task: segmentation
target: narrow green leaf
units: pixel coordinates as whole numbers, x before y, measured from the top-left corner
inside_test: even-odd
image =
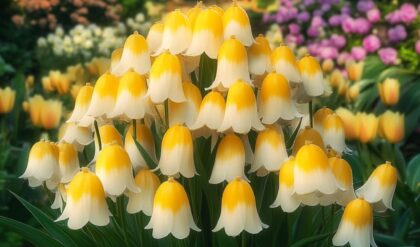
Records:
[[[321,234],[314,236],[313,236],[300,240],[295,243],[290,246],[292,247],[299,247],[308,246],[312,246],[312,244],[325,238],[331,234],[329,233],[323,233],[325,234]]]
[[[420,188],[420,153],[410,160],[410,161],[407,167],[406,173],[407,179],[407,183],[411,189],[415,192],[419,190]]]
[[[23,238],[31,243],[36,246],[60,247],[64,245],[61,244],[45,233],[31,226],[15,220],[6,217],[0,216],[0,225],[2,225],[21,235]]]
[[[157,167],[157,165],[153,160],[148,153],[141,144],[137,141],[135,137],[133,135],[133,139],[135,143],[138,150],[146,162],[146,163],[150,169],[153,169]]]
[[[374,239],[381,244],[380,246],[398,247],[399,246],[406,246],[406,244],[404,244],[404,242],[393,236],[387,235],[380,233],[374,233]]]

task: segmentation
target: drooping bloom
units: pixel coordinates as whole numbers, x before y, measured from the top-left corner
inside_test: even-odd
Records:
[[[299,207],[300,203],[299,197],[294,192],[294,173],[296,159],[293,156],[286,161],[282,165],[280,169],[279,176],[279,188],[277,196],[274,202],[270,207],[272,208],[276,207],[281,206],[282,210],[289,213],[295,211]]]
[[[15,100],[15,96],[16,92],[9,87],[3,88],[5,89],[0,88],[0,114],[4,113],[8,113],[12,111],[14,104]]]
[[[367,247],[371,246],[376,247],[373,236],[373,217],[372,208],[366,200],[362,199],[354,199],[345,207],[344,212],[337,231],[332,240],[334,246],[342,246],[348,243],[353,247]]]
[[[232,128],[235,133],[245,134],[250,131],[251,127],[257,130],[261,130],[265,128],[261,123],[258,117],[256,101],[254,93],[250,85],[244,82],[239,80],[231,86],[228,92],[226,103],[226,107],[224,116],[222,124],[218,130],[218,131],[222,132]]]
[[[224,88],[229,89],[236,81],[241,80],[251,84],[251,81],[248,69],[248,62],[247,53],[245,47],[235,38],[230,38],[225,40],[220,49],[218,56],[216,76],[214,81],[210,87],[210,89],[215,88],[222,86]]]
[[[301,82],[301,77],[298,64],[294,55],[291,49],[287,46],[283,44],[282,44],[273,51],[271,55],[271,63],[275,72],[276,72],[283,75],[287,78],[287,80],[292,82],[297,83]]]
[[[69,219],[67,224],[70,229],[79,229],[86,225],[89,222],[98,226],[103,226],[108,225],[110,213],[105,198],[105,191],[99,178],[93,173],[84,167],[82,171],[78,172],[67,187],[67,196],[65,209],[62,214],[57,220],[58,221]]]
[[[400,91],[400,84],[398,80],[396,79],[388,78],[383,81],[383,82],[378,84],[378,91],[381,101],[384,105],[391,106],[392,106],[398,103],[399,99]]]
[[[259,133],[256,140],[254,158],[250,171],[251,172],[257,171],[258,169],[262,168],[270,172],[278,171],[287,158],[288,158],[282,130],[279,126],[271,126],[260,132]]]
[[[97,158],[95,170],[96,174],[102,182],[105,192],[109,195],[114,196],[118,196],[122,194],[126,191],[139,192],[140,190],[135,184],[132,172],[132,167],[130,159],[127,153],[121,146],[116,144],[112,144],[103,148],[99,153]]]
[[[334,111],[329,108],[324,106],[325,107],[323,107],[316,111],[313,117],[313,126],[316,131],[318,131],[318,133],[322,134],[323,128],[323,124],[326,117],[334,113]]]
[[[107,117],[111,117],[110,115],[114,108],[118,91],[119,83],[118,78],[107,72],[99,77],[95,85],[89,107],[85,115],[95,118],[106,116]]]
[[[228,236],[237,236],[244,230],[252,234],[256,234],[268,226],[262,223],[257,211],[255,197],[251,187],[247,181],[239,177],[229,182],[223,193],[222,199],[221,214],[217,224],[213,231],[214,232],[218,231],[224,228],[225,232]]]
[[[199,88],[190,82],[184,82],[182,85],[184,94],[187,100],[179,103],[169,101],[169,127],[177,124],[184,124],[190,128],[195,122],[197,118],[199,111],[202,98]]]
[[[192,137],[189,129],[183,126],[179,125],[174,125],[168,129],[164,135],[162,142],[161,154],[158,166],[163,175],[172,176],[180,174],[187,178],[193,177],[196,172],[194,163],[193,154],[193,146]]]
[[[225,109],[225,104],[226,106],[225,100],[219,92],[215,91],[210,91],[204,98],[201,103],[198,115],[195,124],[190,129],[197,129],[205,127],[211,130],[217,130],[221,125],[223,120]]]
[[[261,75],[272,70],[271,61],[271,49],[268,40],[262,35],[258,35],[260,36],[256,37],[255,41],[249,49],[248,52],[248,56],[249,72],[252,74],[257,75]]]
[[[352,170],[350,164],[345,160],[339,157],[330,157],[328,160],[331,169],[335,177],[338,184],[341,188],[345,190],[339,190],[334,194],[330,196],[331,202],[336,202],[342,206],[346,205],[352,200],[356,198],[354,191],[353,184],[353,179]],[[323,198],[324,203],[329,200],[327,198]]]
[[[393,112],[389,110],[386,111],[386,112],[382,114],[379,118],[379,135],[390,143],[397,143],[401,141],[404,137],[405,132],[404,119],[404,115],[399,113],[400,112]]]
[[[114,50],[111,55],[110,70],[113,71],[115,70],[118,65],[122,55],[123,49],[124,48],[118,48]]]
[[[226,9],[223,15],[223,20],[224,36],[225,40],[233,36],[237,38],[244,46],[250,46],[254,42],[250,24],[248,16],[245,10],[240,7],[235,1],[230,7]]]
[[[116,67],[112,72],[114,74],[118,76],[122,75],[129,70],[132,69],[137,73],[141,75],[145,74],[149,71],[151,62],[150,63],[150,58],[148,45],[146,39],[141,35],[135,32],[129,36],[125,41],[122,53],[121,58]]]
[[[79,165],[79,161],[77,152],[74,148],[73,145],[65,143],[60,143],[56,146],[58,146],[59,152],[58,160],[59,168],[59,176],[60,180],[57,182],[64,183],[68,183],[80,169]]]
[[[292,94],[287,79],[282,75],[274,72],[268,74],[263,81],[262,84],[258,99],[259,107],[259,113],[262,118],[262,122],[266,124],[272,124],[281,118],[285,120],[291,120],[298,116],[298,112],[292,99]]]
[[[93,134],[91,128],[85,127],[80,127],[73,123],[67,123],[64,125],[62,125],[63,130],[61,138],[59,138],[60,140],[73,145],[78,151],[83,150],[84,146],[86,146],[92,142],[93,140]]]
[[[156,52],[160,53],[165,50],[167,50],[172,54],[179,54],[185,51],[189,47],[191,42],[192,32],[188,17],[183,13],[179,10],[174,10],[165,17],[163,33],[160,49]]]
[[[55,144],[45,141],[41,140],[33,145],[31,149],[29,154],[28,163],[25,172],[19,178],[28,178],[29,186],[34,187],[40,186],[43,182],[51,179],[56,180],[58,175],[59,168],[58,161],[59,155],[59,151]]]
[[[156,191],[160,185],[160,181],[158,176],[148,169],[140,169],[135,177],[135,181],[136,185],[140,188],[140,192],[136,193],[129,191],[127,194],[128,198],[129,198],[127,206],[127,212],[131,214],[137,213],[142,211],[146,215],[151,216],[153,209],[153,202]]]
[[[86,126],[91,124],[93,122],[93,118],[88,116],[86,116],[91,100],[94,89],[90,84],[87,84],[81,88],[78,93],[75,101],[75,105],[72,113],[70,118],[66,121],[69,123],[78,123],[80,122],[82,126]]]
[[[190,46],[186,53],[189,56],[198,56],[204,53],[212,59],[216,59],[219,51],[219,49],[223,42],[223,25],[222,18],[218,12],[211,8],[207,8],[209,9],[202,10],[198,15],[194,23],[192,39]]]
[[[306,142],[310,142],[318,146],[322,149],[324,150],[325,148],[323,140],[321,135],[318,131],[314,129],[309,126],[306,126],[305,128],[299,131],[296,137],[295,141],[293,145],[293,153],[295,156],[300,149],[300,148],[304,146]]]
[[[154,198],[152,215],[150,221],[146,227],[146,229],[154,229],[152,234],[155,239],[160,239],[171,233],[176,239],[185,239],[189,234],[191,229],[197,231],[201,231],[194,222],[192,215],[188,197],[182,185],[171,177],[167,181],[161,184],[156,191]]]
[[[157,22],[150,27],[148,34],[146,38],[150,52],[151,54],[155,54],[161,46],[162,42],[163,32],[164,28],[164,24],[160,22]]]
[[[164,52],[156,58],[150,70],[150,74],[148,86],[149,86],[148,92],[147,94],[150,98],[153,103],[162,103],[166,100],[169,99],[174,102],[180,102],[185,101],[185,97],[182,86],[182,67],[180,61],[178,57],[167,52]]]
[[[117,93],[115,106],[113,110],[110,115],[113,117],[121,117],[125,119],[140,119],[144,117],[146,110],[146,103],[147,99],[146,97],[147,89],[146,82],[144,77],[135,72],[131,70],[123,75],[119,80],[118,93]]]
[[[142,168],[147,168],[148,166],[142,155],[138,149],[134,141],[133,136],[134,134],[133,125],[130,125],[126,134],[124,141],[124,147],[128,154],[130,158],[133,167],[135,171],[136,171]],[[136,124],[136,140],[146,151],[153,160],[156,160],[155,149],[153,137],[151,132],[149,128],[145,125],[138,122]]]
[[[314,57],[307,55],[300,59],[298,63],[299,68],[301,73],[301,77],[304,87],[306,94],[310,96],[319,96],[323,94],[325,90],[325,88],[322,70],[318,61]]]
[[[323,126],[322,135],[325,146],[329,146],[339,153],[343,153],[346,147],[345,142],[345,133],[344,124],[340,117],[336,114],[330,114],[325,118],[323,122]]]
[[[105,124],[99,127],[99,132],[102,148],[103,148],[110,145],[117,144],[121,146],[123,145],[122,137],[121,136],[117,129],[111,124]],[[95,145],[95,158],[99,151],[99,142],[97,134],[95,133],[94,137]]]
[[[344,125],[345,135],[347,140],[352,140],[356,138],[357,138],[358,132],[356,124],[356,116],[349,110],[341,107],[335,110],[335,111],[338,116],[342,119]]]
[[[217,149],[215,161],[209,183],[216,184],[226,181],[230,182],[237,177],[241,177],[246,179],[244,171],[245,165],[245,150],[244,145],[241,139],[236,135],[231,133],[226,135],[221,141]]]
[[[373,114],[369,114],[361,112],[360,112],[356,114],[355,120],[356,120],[354,124],[356,129],[357,136],[360,142],[365,143],[369,142],[376,138],[378,126],[378,118]]]
[[[393,167],[391,163],[387,161],[386,163],[378,166],[372,173],[367,181],[363,186],[356,190],[357,197],[362,197],[368,202],[372,205],[375,211],[383,212],[387,209],[393,209],[392,204],[392,200],[395,190],[398,176],[397,171],[395,167]]]

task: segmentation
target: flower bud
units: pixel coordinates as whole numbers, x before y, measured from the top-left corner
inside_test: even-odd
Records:
[[[401,141],[404,137],[405,132],[404,129],[405,129],[404,122],[404,115],[397,112],[392,112],[388,110],[386,112],[382,114],[379,118],[379,135],[386,140],[391,143],[397,143]]]
[[[0,88],[0,114],[4,113],[8,113],[12,111],[14,105],[16,92],[9,87],[3,88],[5,89]]]
[[[380,98],[383,104],[388,106],[392,106],[398,103],[399,99],[400,89],[400,85],[398,80],[389,78],[378,84],[378,90]]]

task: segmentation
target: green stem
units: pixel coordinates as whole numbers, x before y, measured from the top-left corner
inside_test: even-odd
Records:
[[[312,104],[313,104],[312,101],[313,100],[311,100],[308,105],[309,107],[308,111],[309,110],[310,126],[312,129],[313,127],[313,119]]]
[[[247,246],[246,239],[246,232],[244,231],[242,231],[241,245],[242,247],[246,247]]]
[[[95,130],[98,141],[99,150],[102,150],[102,145],[100,133],[97,121],[95,119],[94,124]]]
[[[169,99],[168,99],[166,100],[165,100],[164,104],[165,116],[165,120],[166,126],[167,128],[171,127],[169,125]]]
[[[133,138],[137,139],[137,132],[136,119],[134,119],[132,120],[133,130]]]
[[[120,220],[120,222],[119,222],[123,230],[123,235],[126,246],[129,246],[127,232],[127,224],[126,219],[125,217],[124,198],[125,197],[121,196],[117,198],[117,210]]]

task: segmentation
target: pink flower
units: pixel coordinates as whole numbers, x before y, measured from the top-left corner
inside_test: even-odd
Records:
[[[372,34],[367,36],[363,39],[363,46],[365,50],[369,53],[375,52],[376,50],[380,48],[381,44],[380,39],[375,35]]]
[[[351,48],[351,54],[354,60],[358,61],[363,60],[366,56],[366,52],[364,48],[359,46],[358,46]]]
[[[387,65],[392,65],[397,63],[398,56],[397,52],[394,48],[388,47],[387,48],[383,48],[378,51],[378,54],[382,62]]]
[[[417,54],[420,54],[420,40],[418,40],[415,44],[415,49]]]
[[[381,20],[381,15],[380,11],[376,8],[372,9],[367,12],[367,19],[372,23],[376,23]]]
[[[416,18],[417,16],[417,12],[415,6],[411,4],[407,3],[406,3],[402,5],[400,9],[400,18],[403,23],[408,24],[412,23]]]

